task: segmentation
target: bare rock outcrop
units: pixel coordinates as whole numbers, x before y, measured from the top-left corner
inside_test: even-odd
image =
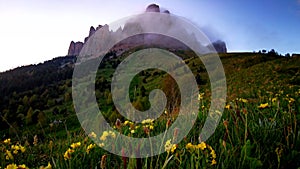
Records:
[[[68,52],[68,56],[75,56],[79,55],[80,52],[84,44],[83,42],[76,42],[72,41],[70,44]]]

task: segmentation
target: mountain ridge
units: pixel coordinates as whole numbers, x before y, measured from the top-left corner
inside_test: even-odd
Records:
[[[97,31],[102,28],[106,28],[109,26],[107,25],[103,25],[105,26],[99,25],[98,26],[96,29],[92,26],[90,28],[89,33],[87,37],[85,37],[83,42],[79,41],[77,42],[71,41],[69,47],[67,56],[68,55],[74,55],[78,56],[80,53],[83,47],[87,42],[90,37]],[[227,49],[226,44],[225,42],[221,40],[216,40],[218,41],[212,42],[213,43],[207,47],[212,50],[214,49],[219,53],[227,53]],[[110,29],[106,29],[102,31],[105,35],[117,34],[122,33],[125,31],[126,33],[127,29],[126,26],[128,27],[133,26],[130,24],[134,24],[136,23],[129,22],[127,23],[126,23],[123,29],[121,28],[120,28],[114,32],[109,30]],[[166,10],[161,11],[159,5],[155,4],[151,4],[146,8],[145,12],[152,12],[161,13],[170,14],[170,11]],[[135,46],[139,45],[136,43],[141,39],[136,39],[137,42],[131,42],[126,46]],[[157,41],[153,43],[158,43],[160,46],[161,44],[162,46],[160,37],[157,37]],[[173,43],[169,43],[168,45],[172,44]],[[115,50],[117,49],[113,49],[111,50]]]

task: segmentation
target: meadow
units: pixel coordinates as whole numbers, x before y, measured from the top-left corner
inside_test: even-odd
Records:
[[[31,98],[38,89],[32,90],[30,94],[26,93],[14,93],[14,98],[22,98],[18,104],[23,104],[24,113],[15,114],[11,116],[1,114],[2,122],[8,126],[0,132],[3,136],[0,148],[0,168],[12,169],[35,168],[43,169],[58,168],[66,169],[77,168],[148,168],[152,169],[161,168],[189,168],[193,169],[206,168],[300,168],[300,148],[300,57],[284,57],[258,53],[227,53],[229,54],[219,54],[225,70],[227,85],[227,99],[222,118],[213,135],[203,143],[199,138],[199,133],[207,117],[210,105],[210,97],[209,80],[204,67],[198,59],[192,58],[185,61],[198,78],[200,92],[198,100],[200,104],[198,115],[194,126],[187,136],[178,144],[174,144],[171,139],[165,140],[161,143],[166,152],[156,156],[145,158],[130,158],[114,155],[102,149],[103,145],[112,144],[112,140],[117,139],[115,134],[111,131],[106,131],[98,135],[94,132],[85,133],[78,121],[72,104],[70,78],[57,85],[59,95],[55,96],[48,90],[46,105],[43,110],[37,110],[29,104],[39,102],[39,98],[31,102]],[[150,137],[163,132],[169,128],[177,117],[175,109],[170,107],[158,120],[148,119],[140,123],[136,124],[121,117],[112,106],[112,101],[109,91],[109,79],[113,69],[112,63],[118,62],[117,58],[98,70],[105,75],[96,81],[96,87],[103,86],[95,92],[100,106],[104,107],[105,111],[104,115],[116,131],[131,137]],[[153,71],[149,72],[144,72],[132,82],[132,87],[141,89],[131,93],[132,101],[136,108],[143,110],[148,108],[149,104],[145,99],[151,89],[156,88],[155,83],[166,82],[167,77],[161,72]],[[22,127],[14,123],[14,118],[23,119]],[[57,105],[56,98],[63,98],[63,102]],[[91,138],[98,139],[101,143],[96,145]],[[120,152],[125,151],[119,147]],[[165,89],[164,84],[160,88]],[[27,100],[23,101],[27,94]],[[189,54],[183,52],[182,55]]]

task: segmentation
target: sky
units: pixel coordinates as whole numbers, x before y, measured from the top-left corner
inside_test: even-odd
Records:
[[[90,26],[109,24],[122,18],[133,15],[142,13],[148,5],[153,3],[157,4],[162,8],[168,9],[172,13],[184,17],[194,23],[200,28],[209,32],[212,41],[220,39],[226,42],[227,46],[229,52],[251,52],[264,49],[268,50],[273,49],[282,54],[291,53],[300,53],[300,0],[219,0],[122,0],[15,0],[0,0],[0,72],[5,71],[20,66],[32,64],[37,64],[56,57],[66,55],[71,41],[83,41],[88,34]]]

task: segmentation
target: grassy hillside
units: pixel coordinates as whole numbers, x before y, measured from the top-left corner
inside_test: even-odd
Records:
[[[142,159],[133,159],[123,158],[109,153],[94,144],[81,128],[73,108],[71,88],[72,84],[69,73],[73,69],[72,62],[67,66],[58,66],[47,69],[53,62],[48,62],[48,66],[30,67],[30,71],[19,71],[15,77],[16,71],[0,73],[0,89],[8,92],[2,94],[0,99],[1,127],[0,135],[2,139],[0,149],[0,167],[4,168],[10,164],[24,164],[30,168],[50,165],[54,168],[113,168],[206,168],[295,168],[300,167],[298,160],[300,156],[300,57],[287,58],[273,55],[254,53],[229,53],[220,55],[226,75],[227,87],[227,104],[220,123],[212,137],[204,143],[198,142],[199,131],[202,127],[207,116],[210,103],[210,89],[208,76],[204,66],[198,58],[184,59],[196,77],[201,95],[198,117],[195,125],[188,135],[178,145],[174,145],[170,141],[168,151],[158,156]],[[125,52],[122,56],[107,60],[98,69],[96,83],[96,98],[106,119],[120,132],[126,135],[137,137],[143,137],[152,136],[163,132],[167,129],[166,123],[171,124],[177,116],[178,111],[176,108],[178,101],[175,96],[179,96],[177,87],[172,78],[162,71],[156,70],[143,71],[132,80],[129,93],[131,101],[138,110],[147,110],[150,106],[148,99],[149,92],[156,88],[162,89],[168,96],[167,110],[168,114],[164,114],[157,120],[148,124],[132,124],[119,114],[114,107],[110,90],[110,83],[114,70],[126,55]],[[184,51],[175,51],[178,56],[192,56],[192,53]],[[102,139],[102,144],[109,144],[109,139]],[[102,138],[90,132],[90,137]],[[20,76],[30,80],[20,80]],[[42,76],[44,80],[43,83],[39,83]],[[121,123],[114,124],[119,118]],[[113,135],[106,136],[115,139]]]

